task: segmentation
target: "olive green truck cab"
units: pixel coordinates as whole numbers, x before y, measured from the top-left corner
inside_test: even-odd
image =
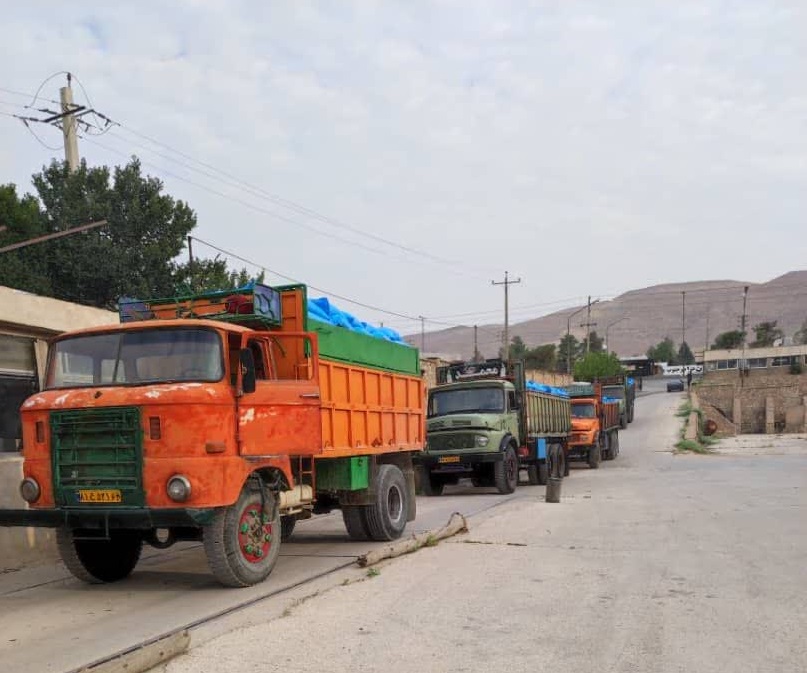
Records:
[[[438,385],[429,391],[427,411],[426,450],[416,457],[416,474],[419,491],[426,495],[440,495],[446,485],[457,484],[461,478],[470,478],[474,486],[495,487],[502,494],[512,493],[517,488],[520,469],[526,470],[530,484],[545,484],[549,476],[564,477],[567,445],[571,429],[570,401],[565,391],[526,382],[521,362],[505,364],[502,360],[488,360],[481,363],[453,363],[437,370]]]

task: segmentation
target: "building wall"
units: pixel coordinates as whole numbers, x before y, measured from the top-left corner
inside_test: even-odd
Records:
[[[717,371],[707,371],[702,382],[697,389],[700,400],[710,405],[736,424],[735,411],[735,400],[740,400],[740,426],[735,429],[741,433],[766,433],[766,399],[771,398],[773,402],[774,420],[774,432],[786,432],[786,419],[788,412],[803,406],[804,398],[807,393],[807,374],[789,374],[789,367],[747,370],[741,377],[739,370]]]
[[[22,478],[22,458],[18,425],[18,406],[28,393],[42,386],[47,356],[47,340],[64,331],[116,323],[119,319],[116,313],[39,296],[0,286],[0,501],[0,508],[22,508],[26,506],[17,489]],[[27,564],[54,558],[53,531],[45,529],[0,528],[0,572]],[[31,358],[20,355],[24,350]]]

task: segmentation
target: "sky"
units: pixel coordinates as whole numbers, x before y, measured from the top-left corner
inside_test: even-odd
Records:
[[[763,281],[807,265],[807,86],[807,2],[663,1],[390,0],[249,2],[206,0],[59,3],[31,0],[6,6],[0,29],[0,181],[30,191],[30,176],[63,152],[59,130],[36,124],[37,139],[11,114],[21,114],[44,80],[37,106],[57,98],[67,70],[75,74],[74,97],[118,123],[104,135],[79,139],[79,153],[89,164],[120,164],[136,153],[148,173],[162,179],[168,193],[189,203],[199,217],[195,236],[268,269],[268,282],[284,282],[274,271],[366,306],[334,302],[363,318],[410,333],[419,331],[423,315],[427,330],[503,320],[503,273],[522,281],[510,290],[511,322],[658,283],[713,279]],[[194,253],[213,257],[217,252],[197,242]]]

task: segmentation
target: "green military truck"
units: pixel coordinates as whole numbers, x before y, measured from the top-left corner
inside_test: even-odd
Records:
[[[427,495],[440,495],[446,485],[455,484],[463,477],[470,477],[475,486],[497,488],[501,494],[512,493],[517,486],[520,469],[526,470],[530,484],[546,484],[549,476],[564,477],[568,438],[571,432],[571,414],[568,394],[563,390],[525,381],[523,363],[507,363],[497,359],[478,363],[454,363],[437,369],[437,385],[428,392],[426,450],[416,457],[416,476],[420,493]]]
[[[635,402],[636,388],[634,379],[624,375],[615,375],[617,376],[605,377],[598,380],[602,387],[602,395],[605,397],[613,398],[618,400],[620,413],[619,420],[620,429],[626,429],[628,424],[633,422]]]

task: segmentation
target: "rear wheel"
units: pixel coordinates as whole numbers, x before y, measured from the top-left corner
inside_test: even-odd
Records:
[[[548,470],[547,461],[536,464],[527,465],[528,480],[530,485],[546,485],[548,478]]]
[[[274,495],[259,482],[251,481],[245,485],[235,505],[218,509],[214,516],[213,522],[204,529],[203,542],[209,565],[216,579],[225,586],[244,587],[256,584],[266,579],[274,568],[280,551],[281,529],[281,520]]]
[[[281,517],[281,541],[287,541],[292,535],[295,528],[297,519],[295,515],[286,515]]]
[[[549,447],[549,453],[550,459],[548,469],[548,476],[554,478],[562,478],[568,475],[568,469],[565,458],[565,454],[561,445],[557,444],[554,444]]]
[[[139,560],[143,544],[143,538],[139,532],[126,530],[118,531],[110,531],[108,539],[82,539],[72,529],[60,528],[57,531],[57,545],[62,560],[69,571],[77,578],[88,583],[107,583],[122,580],[131,574]]]
[[[347,531],[350,538],[357,541],[365,541],[371,539],[367,525],[365,512],[366,506],[357,506],[342,506],[342,516]]]
[[[616,458],[619,454],[620,449],[619,442],[619,433],[615,431],[612,436],[610,442],[610,456],[612,460]]]
[[[634,408],[635,407],[631,406],[628,413],[628,423],[632,423],[634,419]]]
[[[495,485],[500,494],[509,494],[514,492],[517,486],[519,469],[518,459],[514,449],[511,444],[505,450],[502,460],[496,462],[494,467]]]
[[[396,465],[379,465],[373,487],[375,499],[372,505],[367,506],[365,511],[367,527],[371,539],[379,541],[387,541],[399,538],[403,532],[406,525],[409,500],[409,493],[403,473]]]

